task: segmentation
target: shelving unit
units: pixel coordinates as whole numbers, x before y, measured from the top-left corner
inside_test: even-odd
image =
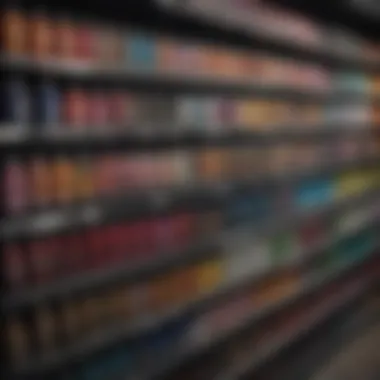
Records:
[[[234,1],[215,2],[145,1],[140,4],[113,4],[102,14],[103,1],[94,1],[87,13],[77,4],[44,4],[43,9],[33,2],[10,3],[2,12],[4,29],[0,65],[4,70],[0,146],[6,157],[1,166],[4,200],[2,207],[1,238],[4,293],[2,298],[7,356],[6,379],[145,380],[209,379],[242,380],[366,294],[380,274],[379,264],[380,50],[359,41],[356,54],[338,51],[321,37],[326,30],[316,24],[307,24],[321,40],[314,44],[282,38],[249,19],[253,9],[239,10]],[[120,38],[119,60],[110,61],[113,51],[102,51]],[[74,48],[68,53],[64,48],[69,40]]]

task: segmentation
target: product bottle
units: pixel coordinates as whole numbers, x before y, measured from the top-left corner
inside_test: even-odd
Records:
[[[49,18],[44,9],[36,9],[29,17],[28,28],[28,32],[27,36],[29,44],[28,49],[34,58],[43,60],[47,59],[51,57],[52,49],[52,41],[53,31],[52,24]]]
[[[25,166],[18,157],[14,156],[10,156],[5,163],[4,176],[4,183],[5,207],[7,211],[11,214],[18,213],[24,210],[28,203],[28,194],[27,192],[28,186],[26,173]]]
[[[13,7],[3,10],[3,13],[1,23],[2,32],[1,32],[3,39],[2,43],[5,52],[16,56],[25,54],[26,50],[26,21],[25,16],[22,12],[18,7]]]

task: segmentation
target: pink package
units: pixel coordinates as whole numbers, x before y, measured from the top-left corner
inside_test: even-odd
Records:
[[[15,158],[11,158],[10,160],[5,163],[4,176],[4,193],[5,207],[10,214],[15,213],[23,211],[27,207],[28,197],[27,188],[28,190],[27,172],[26,168],[20,161]]]

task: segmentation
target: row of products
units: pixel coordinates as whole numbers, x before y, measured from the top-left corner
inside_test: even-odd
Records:
[[[313,247],[319,247],[333,241],[358,233],[364,229],[369,229],[378,215],[379,209],[373,210],[373,201],[368,202],[334,217],[328,216],[311,216],[303,221],[297,228],[281,230],[260,241],[255,242],[254,248],[248,243],[241,243],[241,249],[234,245],[234,255],[225,257],[225,265],[228,269],[226,277],[234,281],[238,281],[246,277],[265,272],[271,268],[294,262],[301,259],[306,255],[311,252]],[[340,243],[336,246],[332,247],[331,252],[336,254],[334,261],[338,262],[340,257],[343,255],[347,257],[345,252],[346,248],[342,249],[338,248]],[[354,240],[360,242],[360,236],[352,241],[352,249],[358,251],[355,247]],[[375,242],[367,238],[367,243],[372,244],[372,248],[375,249]],[[364,251],[368,249],[368,245],[362,247]],[[347,226],[347,220],[350,220],[350,226]]]
[[[350,162],[355,159],[376,157],[379,143],[374,139],[369,140],[348,138],[344,141],[322,143],[306,142],[277,144],[262,148],[242,147],[206,148],[192,152],[186,151],[176,151],[152,154],[144,153],[132,155],[121,154],[88,156],[80,155],[75,157],[60,155],[52,159],[44,156],[36,156],[25,160],[16,156],[9,156],[5,163],[4,182],[5,207],[9,214],[19,213],[30,207],[39,208],[54,205],[69,204],[74,201],[94,199],[93,197],[121,195],[129,191],[191,185],[195,183],[212,183],[220,181],[246,181],[299,171],[314,170],[321,166]]]
[[[291,307],[266,318],[260,325],[259,330],[255,324],[238,337],[218,347],[214,354],[208,355],[197,364],[187,367],[180,372],[176,372],[165,378],[169,380],[174,380],[179,378],[188,380],[192,379],[205,380],[212,378],[218,378],[228,370],[239,367],[239,363],[249,360],[256,356],[258,357],[269,348],[276,348],[294,338],[305,327],[312,326],[330,310],[334,310],[344,299],[348,299],[365,285],[379,273],[378,262],[371,260],[371,265],[367,265],[359,271],[340,281],[323,287],[319,292],[301,300]],[[288,284],[288,292],[292,294],[291,288],[296,286]]]
[[[175,48],[166,50],[161,45],[164,41],[160,40],[156,41],[156,45],[148,44],[151,40],[146,40],[136,31],[125,31],[121,28],[102,25],[94,22],[76,22],[64,16],[55,16],[49,15],[41,9],[27,14],[23,10],[15,8],[8,8],[3,14],[4,36],[4,43],[6,50],[15,53],[31,53],[41,57],[54,56],[103,62],[118,61],[135,56],[151,57],[155,47],[160,52],[159,56],[165,62],[176,56],[184,61],[187,50],[178,42],[173,42]],[[380,49],[378,45],[368,43],[346,31],[336,28],[326,28],[316,24],[311,20],[299,14],[263,1],[247,2],[232,0],[214,1],[190,0],[186,5],[207,10],[216,17],[228,14],[230,22],[264,32],[277,38],[290,40],[294,43],[309,46],[318,46],[348,55],[363,56],[371,60],[380,60]],[[204,56],[205,60],[212,57]]]
[[[190,0],[186,2],[187,7],[195,7],[198,11],[202,11],[213,18],[224,20],[227,14],[230,23],[234,23],[239,29],[244,28],[262,33],[266,35],[273,36],[277,39],[283,39],[289,41],[293,44],[297,44],[305,46],[308,48],[315,47],[325,50],[331,53],[337,53],[345,56],[362,57],[371,61],[376,61],[380,60],[380,45],[365,41],[358,36],[353,34],[347,30],[342,30],[341,27],[329,27],[317,23],[301,14],[264,0],[247,1],[233,0]]]
[[[120,287],[87,297],[68,300],[59,305],[44,305],[31,312],[11,316],[6,328],[12,362],[18,365],[29,358],[36,358],[40,355],[45,355],[66,345],[90,335],[93,331],[115,323],[142,321],[142,316],[161,311],[173,304],[181,305],[213,290],[219,285],[224,272],[219,261],[210,261],[159,277],[139,286]],[[105,379],[112,375],[137,373],[146,367],[151,368],[181,348],[187,346],[195,347],[225,331],[240,325],[250,315],[297,293],[310,282],[310,273],[291,272],[278,275],[246,289],[224,301],[222,306],[214,306],[204,314],[196,318],[182,317],[159,331],[150,333],[134,342],[113,347],[92,359],[90,368],[85,366],[84,372],[97,373],[96,379]],[[361,260],[369,254],[360,250],[356,255],[355,260]],[[346,262],[351,262],[352,258],[342,258]],[[95,379],[87,374],[84,379]],[[368,238],[368,234],[362,236],[362,240]],[[120,362],[121,356],[125,359]]]
[[[223,80],[250,80],[263,83],[326,90],[336,82],[339,84],[343,78],[343,87],[350,83],[349,87],[358,90],[368,91],[369,83],[365,76],[354,74],[343,75],[342,78],[333,78],[329,72],[316,65],[296,63],[292,60],[225,48],[188,41],[180,41],[170,37],[159,37],[143,31],[132,31],[126,32],[116,27],[103,27],[92,23],[84,22],[77,23],[66,18],[49,16],[44,11],[38,10],[27,15],[16,8],[5,10],[3,17],[3,48],[5,52],[15,55],[29,55],[35,58],[44,60],[54,58],[62,62],[79,61],[83,63],[104,67],[109,69],[115,67],[175,74],[183,74],[219,78]]]
[[[292,210],[324,206],[333,202],[336,196],[355,196],[375,185],[375,179],[370,172],[368,176],[356,175],[342,177],[338,180],[322,179],[306,182],[294,189],[278,189],[274,192],[262,191],[250,192],[233,196],[222,209],[205,212],[177,213],[171,215],[93,227],[81,232],[73,232],[50,237],[36,238],[27,242],[10,243],[4,247],[4,260],[3,265],[8,286],[13,291],[34,284],[44,284],[81,273],[115,267],[120,264],[126,266],[140,265],[150,261],[163,259],[172,251],[185,250],[204,237],[212,238],[224,228],[261,225],[266,221],[270,222],[277,212],[285,213]],[[281,232],[272,237],[270,245],[260,245],[261,255],[252,256],[252,252],[249,248],[238,256],[232,256],[232,260],[228,265],[230,273],[229,277],[240,277],[242,271],[260,270],[263,266],[286,260],[327,237],[327,230],[333,227],[330,221],[312,219],[304,223],[295,233]],[[367,220],[369,211],[374,211],[363,209],[360,215],[346,213],[343,219],[347,226]],[[340,227],[344,232],[344,224]]]
[[[70,130],[79,131],[92,129],[101,131],[135,129],[171,130],[174,126],[178,128],[192,128],[202,130],[225,128],[237,128],[258,130],[278,128],[294,124],[293,128],[303,128],[318,123],[370,123],[375,117],[375,111],[368,100],[352,104],[330,104],[325,106],[312,104],[279,100],[237,98],[218,96],[188,96],[152,95],[132,93],[119,89],[107,89],[95,87],[86,88],[71,84],[62,87],[50,80],[43,80],[32,85],[20,77],[15,77],[2,83],[1,121],[25,126],[29,125],[54,130],[60,125]]]
[[[83,231],[51,237],[39,238],[26,242],[10,243],[4,247],[4,263],[5,275],[10,290],[19,290],[33,284],[44,284],[53,282],[63,278],[91,271],[100,271],[115,268],[119,265],[132,268],[136,266],[167,258],[173,250],[178,255],[193,243],[199,240],[206,234],[217,233],[219,220],[213,213],[182,213],[136,221],[96,227]]]
[[[185,304],[213,290],[221,282],[222,269],[219,261],[206,261],[189,267],[160,275],[142,283],[131,285],[121,285],[107,289],[103,289],[89,296],[77,296],[58,305],[45,305],[23,315],[13,321],[11,331],[13,359],[18,362],[34,356],[38,352],[43,355],[77,341],[85,339],[93,333],[119,322],[120,326],[124,324],[141,321],[144,317],[148,318],[166,310],[171,306]],[[32,340],[31,334],[32,330],[35,335]]]
[[[173,74],[184,74],[234,80],[249,80],[267,83],[325,89],[329,87],[330,77],[327,71],[315,65],[307,64],[299,64],[289,60],[266,56],[194,42],[177,40],[171,37],[158,37],[152,33],[134,30],[126,31],[120,28],[103,26],[89,22],[76,22],[64,17],[54,17],[41,10],[37,10],[28,14],[16,8],[10,8],[3,12],[3,44],[5,52],[15,55],[28,56],[41,60],[57,59],[61,62],[70,62],[74,61],[110,69],[117,67],[142,71],[156,71]]]

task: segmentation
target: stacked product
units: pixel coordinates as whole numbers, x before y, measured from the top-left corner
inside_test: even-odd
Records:
[[[343,276],[369,258],[379,245],[376,230],[379,209],[373,207],[380,177],[375,165],[380,153],[378,136],[380,109],[373,99],[380,94],[379,77],[349,68],[337,70],[327,66],[235,47],[162,34],[58,14],[44,9],[28,10],[14,6],[2,11],[2,62],[11,73],[2,83],[0,140],[10,131],[23,132],[12,143],[2,165],[2,187],[5,211],[2,274],[7,293],[4,298],[9,378],[75,380],[153,379],[162,374],[173,380],[223,378],[223,372],[244,373],[246,359],[297,335],[299,325],[307,327],[334,310],[334,304],[351,301],[353,295],[365,291],[378,273],[378,262]],[[286,14],[281,25],[282,11],[241,1],[232,17],[251,29],[254,10],[258,6],[273,38],[283,29],[285,39],[297,37],[296,44],[324,47],[324,29],[299,16]],[[181,143],[165,146],[170,137],[190,132],[207,135],[209,139],[232,135],[278,138],[235,144],[204,144],[193,149]],[[160,140],[159,149],[129,152],[127,147],[98,151],[88,149],[95,135],[99,140],[141,136]],[[81,150],[53,150],[64,136],[74,137]],[[349,53],[371,50],[361,41],[346,37]],[[176,83],[176,91],[152,91],[149,86],[158,82]],[[140,214],[128,208],[136,200],[148,204]],[[205,356],[200,366],[184,369],[195,355]],[[51,143],[48,149],[39,153],[36,135]],[[262,317],[263,327],[259,332],[252,324]],[[234,6],[237,1],[224,1],[220,8]],[[21,150],[25,142],[33,146],[32,152]],[[132,81],[145,82],[145,87],[130,86]],[[293,301],[297,304],[285,312],[280,310]],[[212,9],[212,1],[197,6]],[[239,7],[248,10],[244,18]],[[12,225],[20,226],[8,233]]]

